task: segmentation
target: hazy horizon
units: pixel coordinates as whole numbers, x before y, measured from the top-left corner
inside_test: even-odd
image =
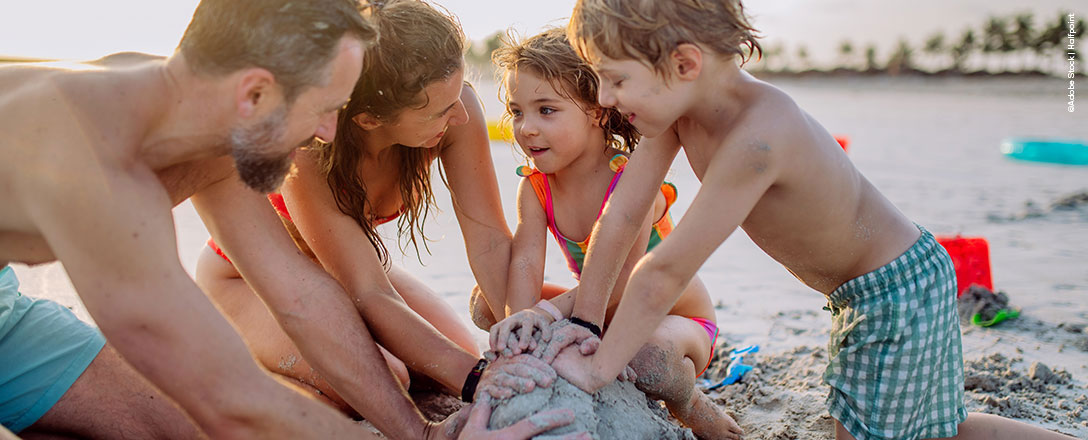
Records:
[[[1088,5],[1082,0],[1036,0],[1030,4],[1015,0],[922,0],[892,3],[849,0],[777,0],[766,2],[747,2],[746,7],[767,46],[784,45],[791,51],[804,44],[813,60],[825,60],[835,56],[840,42],[850,40],[858,48],[871,44],[876,45],[881,54],[888,53],[900,38],[906,38],[916,47],[936,31],[945,31],[947,38],[955,38],[969,26],[979,29],[989,15],[1007,16],[1023,12],[1034,12],[1036,24],[1053,21],[1059,12],[1068,11],[1088,19]],[[105,0],[94,2],[67,0],[48,2],[22,2],[3,0],[6,4],[0,7],[0,56],[48,59],[94,59],[113,52],[136,51],[164,55],[172,53],[199,0]],[[543,2],[523,0],[448,0],[435,2],[457,16],[470,40],[479,41],[498,31],[512,28],[524,34],[534,33],[546,26],[563,25],[574,5],[574,0]]]

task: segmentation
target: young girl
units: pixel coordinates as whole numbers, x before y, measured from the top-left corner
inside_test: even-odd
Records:
[[[596,105],[598,81],[589,66],[577,57],[561,29],[552,29],[517,44],[510,43],[496,52],[492,58],[503,71],[508,114],[513,118],[514,138],[535,167],[520,166],[517,173],[522,177],[517,200],[518,224],[514,235],[506,301],[507,313],[522,311],[492,328],[492,348],[502,351],[512,330],[520,326],[522,338],[547,321],[563,318],[560,309],[571,310],[576,290],[550,300],[540,301],[548,232],[556,239],[576,280],[579,276],[590,232],[624,169],[628,152],[638,140],[638,133],[618,112]],[[702,438],[737,437],[740,427],[694,386],[695,378],[707,368],[717,333],[714,310],[704,285],[698,280],[693,280],[643,350],[645,355],[631,364],[638,376],[637,385],[653,397],[664,400],[671,412]],[[620,298],[626,275],[632,265],[671,231],[673,225],[667,210],[677,197],[674,185],[663,183],[652,211],[644,215],[642,234],[627,257],[625,270],[607,303],[609,318]],[[530,345],[524,339],[511,349],[519,353]]]

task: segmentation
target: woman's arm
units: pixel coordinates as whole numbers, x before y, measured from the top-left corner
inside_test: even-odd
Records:
[[[477,282],[488,301],[494,317],[505,316],[507,272],[510,261],[511,233],[504,217],[500,195],[494,170],[483,112],[479,99],[470,85],[463,88],[461,98],[470,119],[466,124],[449,128],[442,147],[441,161],[450,186],[453,205],[464,240],[470,267]]]
[[[391,284],[375,249],[371,246],[359,224],[354,219],[340,211],[323,175],[314,160],[314,153],[302,153],[296,159],[297,173],[289,179],[282,188],[286,204],[299,231],[326,270],[345,287],[353,303],[377,341],[408,366],[440,382],[455,394],[459,393],[466,377],[477,361],[475,357],[445,337],[407,305]]]

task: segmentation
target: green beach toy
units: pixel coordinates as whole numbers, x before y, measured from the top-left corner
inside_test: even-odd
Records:
[[[983,320],[981,313],[975,313],[971,319],[971,323],[983,327],[989,327],[995,325],[1008,319],[1012,319],[1018,317],[1019,311],[1015,309],[1000,309],[995,314],[993,318],[989,320]]]

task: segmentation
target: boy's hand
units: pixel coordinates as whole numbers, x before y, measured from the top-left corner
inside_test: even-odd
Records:
[[[569,323],[555,330],[551,334],[551,339],[549,343],[537,348],[533,354],[539,357],[546,363],[551,363],[561,351],[570,345],[578,345],[581,355],[590,355],[595,353],[600,344],[600,339],[594,335],[591,331],[584,327],[574,324]]]
[[[552,429],[568,425],[575,420],[574,413],[569,409],[552,410],[535,414],[512,425],[497,431],[489,431],[487,427],[491,412],[490,398],[486,395],[471,406],[471,410],[468,415],[468,421],[459,438],[467,440],[519,440],[528,439]],[[589,440],[592,438],[585,432],[578,432],[556,437],[557,440]]]
[[[614,376],[605,380],[597,376],[593,370],[592,365],[593,356],[585,356],[580,353],[578,349],[573,346],[569,346],[560,352],[552,364],[552,366],[558,374],[569,382],[585,392],[592,394],[616,378]]]
[[[551,386],[557,378],[557,373],[551,366],[537,358],[527,354],[510,357],[499,357],[490,363],[481,376],[474,399],[478,399],[485,396],[501,399],[509,398],[515,395],[530,392],[538,386],[546,388]]]
[[[552,331],[550,327],[553,318],[546,313],[537,311],[534,307],[515,313],[491,327],[489,339],[491,350],[501,354],[510,355],[516,355],[536,349],[538,345],[537,341],[533,338],[533,333],[539,329],[541,343],[548,342],[552,336]]]

